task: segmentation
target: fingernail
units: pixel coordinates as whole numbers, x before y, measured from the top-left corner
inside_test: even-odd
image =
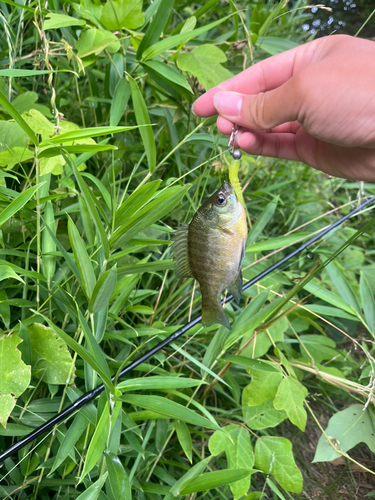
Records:
[[[191,112],[192,110],[193,115],[198,116],[195,111],[194,108],[196,101],[192,104]]]
[[[232,92],[221,91],[217,93],[214,97],[214,105],[219,114],[231,117],[236,117],[240,114],[242,107],[243,99],[242,95]]]

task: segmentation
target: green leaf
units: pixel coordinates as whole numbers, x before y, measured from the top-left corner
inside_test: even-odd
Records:
[[[280,198],[279,196],[276,196],[263,210],[259,217],[258,217],[249,234],[247,241],[247,246],[250,246],[253,242],[257,240],[257,239],[273,216]]]
[[[60,384],[64,385],[72,382],[74,378],[75,368],[73,360],[69,352],[66,344],[49,328],[42,324],[34,323],[27,327],[30,336],[31,354],[31,360],[33,372],[33,376],[49,384]]]
[[[192,467],[174,484],[170,490],[174,497],[175,496],[179,495],[181,490],[185,484],[188,484],[194,479],[198,476],[200,476],[205,469],[212,458],[212,456],[209,456],[198,462]]]
[[[25,191],[20,194],[0,213],[0,226],[2,226],[5,222],[16,214],[32,197],[36,192],[44,183],[41,183],[29,188]]]
[[[39,146],[39,141],[34,133],[25,121],[18,112],[13,106],[7,99],[4,94],[0,90],[0,104],[22,129],[30,139],[35,146]]]
[[[92,55],[98,56],[101,52],[107,48],[110,53],[116,53],[120,48],[120,43],[115,35],[109,31],[98,29],[92,28],[84,31],[79,40],[76,42],[75,47],[76,48],[78,57],[83,58]]]
[[[181,421],[175,421],[174,424],[177,436],[180,444],[188,460],[192,463],[192,441],[189,429],[186,423]]]
[[[181,70],[187,71],[197,77],[200,84],[207,90],[215,86],[232,77],[234,75],[228,70],[220,65],[228,60],[227,59],[223,51],[213,45],[201,45],[193,50],[192,52],[182,54],[177,58],[178,65]]]
[[[165,27],[171,12],[175,0],[163,0],[159,5],[157,10],[138,48],[136,56],[137,60],[141,59],[143,52],[148,48],[157,42]],[[166,67],[168,65],[163,65]]]
[[[329,275],[337,290],[345,302],[358,312],[360,312],[360,307],[357,298],[352,289],[350,285],[347,281],[344,276],[341,272],[336,266],[334,262],[332,262],[325,267]]]
[[[136,29],[144,24],[144,15],[142,11],[142,0],[109,0],[104,4],[100,20],[104,27],[111,31],[115,31],[123,29]]]
[[[120,460],[117,456],[111,453],[105,453],[106,461],[106,465],[108,470],[109,478],[109,484],[112,491],[113,496],[115,499],[132,500],[131,487],[129,477]]]
[[[21,282],[22,283],[24,283],[24,280],[9,266],[0,264],[0,281],[11,278],[15,279]]]
[[[317,363],[334,358],[341,358],[342,360],[342,355],[336,348],[335,342],[331,339],[327,337],[320,335],[310,334],[308,335],[300,335],[299,339],[302,343],[304,345],[300,347],[302,357],[308,358],[307,350],[309,354],[315,361]]]
[[[218,430],[221,428],[216,424],[192,410],[173,401],[159,396],[151,396],[127,395],[121,397],[121,400],[126,402],[158,413],[168,418],[170,418],[183,421],[191,424],[210,429]]]
[[[262,404],[267,400],[274,397],[282,379],[282,374],[278,372],[267,372],[256,369],[251,369],[251,375],[252,379],[250,384],[246,386],[243,393],[244,401],[247,406],[258,406]]]
[[[0,334],[0,396],[1,400],[0,411],[0,422],[5,428],[9,416],[15,406],[17,399],[27,388],[30,382],[31,376],[31,367],[26,365],[21,358],[21,353],[17,346],[22,340],[16,334],[8,335]]]
[[[161,181],[157,180],[148,183],[135,190],[125,201],[118,209],[115,215],[116,223],[115,228],[127,221],[130,216],[134,216],[136,212],[150,200],[151,200],[154,194],[157,190],[160,185]]]
[[[319,440],[313,462],[328,462],[334,460],[341,455],[335,451],[335,447],[338,451],[347,452],[360,443],[365,443],[374,454],[375,452],[375,419],[370,407],[365,408],[362,404],[356,404],[350,406],[344,410],[338,412],[330,418],[327,429],[325,431],[326,437],[323,433]]]
[[[122,116],[126,109],[130,95],[131,91],[130,85],[125,78],[120,78],[116,85],[111,105],[110,116],[110,126],[117,126],[120,121]]]
[[[49,283],[54,276],[56,264],[56,257],[54,254],[56,251],[56,244],[51,234],[55,235],[56,233],[54,213],[52,202],[48,201],[45,205],[43,225],[42,240],[42,266],[44,275]],[[45,230],[47,225],[50,231]]]
[[[53,13],[48,13],[44,21],[43,26],[44,30],[53,29],[59,29],[64,27],[75,26],[83,26],[87,23],[83,20],[79,19],[66,15]]]
[[[166,65],[158,61],[150,61],[141,63],[151,78],[159,84],[161,88],[165,90],[176,99],[179,101],[181,94],[190,101],[193,93],[190,86],[185,77],[172,67]],[[212,144],[212,137],[210,136],[211,146]]]
[[[65,459],[66,459],[73,449],[78,440],[87,428],[88,422],[85,416],[81,413],[77,413],[74,419],[64,437],[64,438],[57,451],[53,465],[50,473],[57,469]]]
[[[299,233],[295,233],[287,236],[283,236],[269,239],[265,241],[253,244],[247,246],[246,253],[273,250],[279,249],[293,244],[300,240],[310,236],[310,233],[300,232]]]
[[[117,277],[117,270],[115,265],[109,270],[103,273],[97,282],[94,288],[89,305],[89,310],[92,314],[98,312],[104,308],[108,303],[111,296],[116,285]]]
[[[323,288],[321,284],[318,280],[315,279],[310,282],[304,285],[304,289],[324,301],[357,317],[357,311],[339,296],[332,292]]]
[[[185,43],[189,40],[193,38],[197,37],[221,24],[229,19],[233,14],[226,16],[219,20],[197,29],[191,31],[178,34],[167,38],[160,41],[148,48],[143,52],[142,61],[146,61],[154,58],[160,54],[168,50]]]
[[[93,265],[88,255],[78,230],[72,220],[69,217],[68,224],[68,230],[70,243],[75,257],[75,261],[79,270],[82,286],[88,299],[91,300],[96,283],[96,277],[93,269]]]
[[[81,482],[86,475],[90,472],[97,463],[101,456],[104,450],[109,436],[110,426],[110,417],[109,410],[108,401],[106,401],[93,435],[90,441],[86,456],[82,473],[79,482]]]
[[[180,493],[182,496],[197,492],[205,491],[227,485],[230,485],[248,477],[254,470],[242,469],[233,470],[229,469],[227,470],[222,470],[206,473],[195,479],[189,482],[181,488]]]
[[[137,126],[105,126],[101,127],[95,127],[76,130],[69,131],[55,136],[47,140],[43,141],[40,145],[40,147],[47,146],[51,144],[62,144],[66,142],[71,142],[105,135],[109,135],[123,132],[131,130],[138,128]]]
[[[243,427],[238,425],[230,425],[223,428],[224,433],[216,431],[211,437],[209,441],[209,450],[213,455],[217,455],[224,451],[226,453],[229,469],[236,469],[236,470],[253,468],[254,462],[254,457],[253,450],[251,445],[249,432]],[[250,478],[246,477],[230,485],[231,490],[235,499],[237,499],[246,494],[250,485]]]
[[[360,290],[362,305],[367,325],[371,333],[375,335],[375,304],[374,295],[369,284],[365,275],[361,271],[360,286]]]
[[[76,154],[88,152],[99,152],[106,151],[117,150],[117,147],[112,145],[103,145],[83,144],[78,145],[70,146],[69,145],[63,146],[64,151],[71,154]],[[57,147],[49,147],[51,148],[42,149],[38,154],[38,159],[47,158],[51,158],[55,156],[61,155],[61,148]]]
[[[156,149],[154,136],[147,108],[144,98],[135,80],[128,74],[128,77],[130,84],[132,99],[136,121],[138,126],[145,125],[149,125],[149,126],[140,128],[140,132],[147,157],[150,173],[153,173],[156,165]]]
[[[300,44],[284,38],[273,37],[271,36],[267,36],[258,38],[255,44],[258,48],[260,48],[266,52],[271,55],[275,55],[295,48],[299,46]]]
[[[161,390],[180,389],[199,386],[206,382],[190,378],[175,377],[155,376],[145,377],[130,379],[120,382],[117,386],[117,388],[123,391],[154,390]]]
[[[292,444],[287,438],[279,437],[263,436],[257,440],[255,448],[255,466],[266,474],[271,474],[279,483],[282,487],[291,492],[298,493],[302,491],[303,482],[302,475],[295,463],[292,451]]]
[[[302,384],[292,377],[285,377],[281,382],[278,388],[274,401],[274,407],[278,410],[285,410],[288,416],[289,420],[304,432],[306,424],[307,416],[306,412],[303,406],[303,403],[308,393],[307,389]]]
[[[259,430],[271,427],[275,427],[287,418],[286,412],[282,410],[275,410],[273,403],[273,398],[268,399],[264,402],[257,406],[248,406],[246,403],[246,392],[243,390],[243,413],[245,422],[248,427],[254,430]]]
[[[97,481],[90,486],[82,493],[75,499],[78,500],[96,500],[99,498],[101,490],[103,486],[106,481],[108,474],[108,472],[105,472]]]

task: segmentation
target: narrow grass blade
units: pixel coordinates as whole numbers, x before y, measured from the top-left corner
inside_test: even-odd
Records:
[[[149,377],[136,378],[123,381],[118,384],[117,388],[123,391],[154,390],[159,390],[180,389],[199,386],[205,383],[204,381],[188,378],[154,376]]]
[[[33,144],[37,147],[39,146],[39,142],[36,135],[18,112],[8,100],[0,90],[0,104],[6,111],[18,124],[22,128]]]
[[[117,270],[115,265],[109,270],[102,274],[102,275],[97,282],[93,291],[89,305],[89,311],[92,313],[96,313],[100,311],[107,305],[116,285],[117,277]]]
[[[56,233],[55,226],[54,209],[51,201],[47,201],[45,205],[44,216],[44,222],[43,220],[44,229],[42,235],[42,260],[44,275],[48,282],[50,282],[54,276],[56,264],[56,257],[54,254],[56,251],[56,246],[55,242],[50,233],[55,234]],[[50,232],[45,229],[48,225]]]
[[[131,130],[138,128],[137,126],[125,126],[121,127],[111,126],[105,126],[101,127],[95,127],[71,131],[60,134],[48,139],[44,141],[40,144],[41,147],[46,146],[53,144],[62,144],[65,142],[71,142],[79,140],[107,135],[114,134]]]
[[[374,335],[375,333],[375,304],[374,295],[369,284],[365,275],[361,271],[360,286],[360,290],[362,305],[367,325],[370,331]]]
[[[117,150],[117,147],[112,145],[103,145],[83,144],[78,145],[69,146],[64,146],[65,152],[73,154],[77,154],[91,152],[93,153],[113,150]],[[61,155],[61,148],[57,147],[51,147],[41,151],[38,155],[38,159],[46,158],[50,158],[56,156]]]
[[[125,78],[121,78],[117,83],[115,88],[114,95],[112,101],[110,113],[110,126],[117,126],[120,121],[122,116],[126,109],[130,95],[131,91],[129,82],[127,82]]]
[[[29,188],[12,201],[0,214],[0,227],[9,219],[17,213],[32,197],[44,183],[41,183],[37,185]]]
[[[141,91],[136,82],[129,74],[128,76],[130,85],[134,111],[137,123],[139,126],[144,125],[148,125],[148,126],[140,128],[140,133],[146,153],[150,173],[153,173],[156,165],[156,149],[154,136],[146,104]]]
[[[158,40],[160,36],[164,29],[167,22],[175,0],[163,0],[159,5],[158,9],[151,22],[138,48],[136,56],[137,60],[141,59],[143,52],[149,47],[155,44]]]
[[[116,227],[117,227],[126,221],[130,216],[134,216],[134,214],[152,198],[154,194],[157,190],[160,185],[161,181],[157,180],[148,183],[138,189],[132,193],[118,209],[115,215]]]
[[[115,454],[111,453],[105,453],[106,464],[109,476],[109,482],[113,495],[114,499],[132,500],[131,487],[129,477],[120,460]]]
[[[203,474],[199,477],[189,482],[180,489],[180,495],[184,496],[193,493],[205,491],[230,484],[245,478],[255,471],[251,469],[226,469]]]
[[[92,263],[88,255],[78,230],[72,220],[69,217],[68,224],[68,228],[69,238],[71,245],[79,271],[83,288],[88,299],[90,300],[94,289],[96,284],[96,278]]]

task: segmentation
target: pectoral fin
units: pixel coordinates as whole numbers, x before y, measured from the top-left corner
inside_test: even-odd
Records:
[[[188,255],[188,232],[189,226],[186,224],[179,226],[173,238],[174,239],[172,247],[172,255],[175,262],[175,273],[178,278],[193,277],[191,271],[189,264]]]
[[[242,291],[242,274],[241,270],[240,270],[237,276],[228,287],[228,292],[232,294],[236,303],[239,304],[240,302]]]

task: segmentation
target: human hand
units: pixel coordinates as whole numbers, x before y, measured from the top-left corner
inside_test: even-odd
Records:
[[[197,115],[205,118],[219,113],[217,124],[221,133],[229,135],[235,122],[239,127],[235,144],[247,153],[300,161],[334,176],[358,180],[375,181],[375,42],[339,35],[319,39],[262,61],[207,92],[194,102],[193,111]]]

